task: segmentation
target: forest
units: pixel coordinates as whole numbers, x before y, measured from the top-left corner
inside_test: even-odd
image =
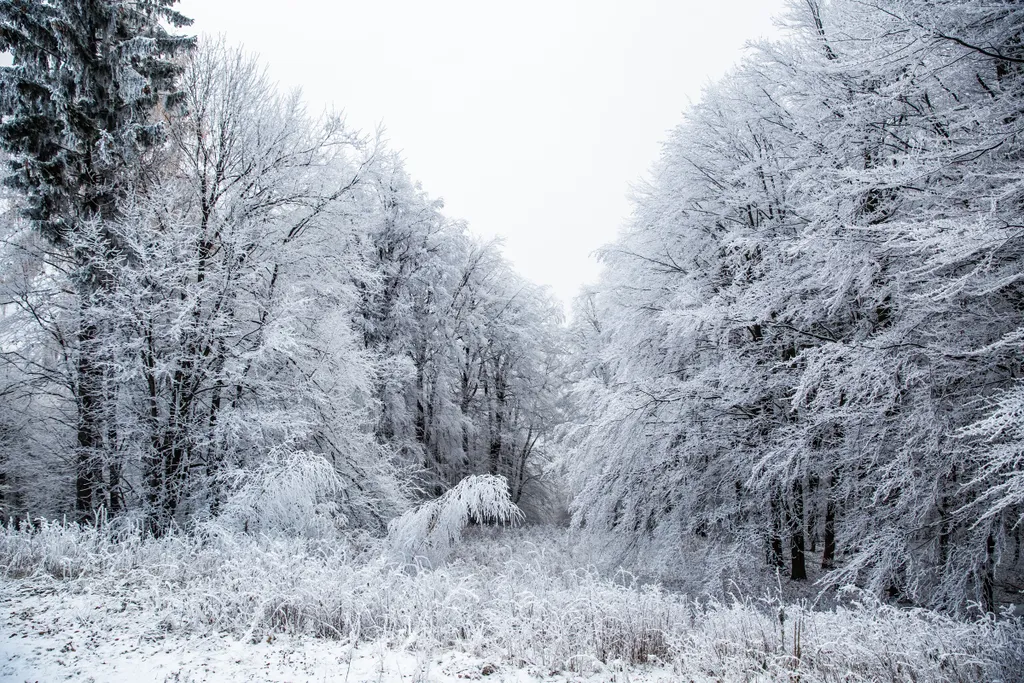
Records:
[[[519,276],[497,242],[481,240],[412,177],[382,131],[356,131],[339,112],[312,113],[298,92],[282,91],[259,58],[226,38],[199,37],[171,0],[0,0],[0,49],[13,58],[0,72],[0,143],[5,168],[0,230],[0,680],[375,680],[712,681],[1022,680],[1024,631],[1024,7],[1007,0],[791,0],[781,40],[753,42],[727,76],[709,85],[666,138],[617,239],[600,250],[602,274],[565,309],[549,289]]]

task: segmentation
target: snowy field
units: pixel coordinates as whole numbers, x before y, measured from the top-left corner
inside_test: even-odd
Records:
[[[691,599],[629,578],[578,566],[586,546],[565,531],[527,529],[473,534],[452,560],[432,569],[404,569],[377,541],[331,542],[275,538],[255,539],[228,534],[146,540],[127,534],[116,540],[104,534],[52,525],[32,533],[5,530],[0,537],[0,567],[4,575],[0,598],[0,681],[455,681],[459,680],[544,681],[798,680],[805,681],[944,680],[1019,680],[1024,654],[1024,634],[1018,621],[962,622],[924,611],[853,602],[826,612],[766,599],[728,602]]]
[[[404,643],[341,641],[289,635],[270,636],[255,643],[227,634],[210,634],[193,637],[170,635],[153,626],[152,615],[136,605],[128,609],[108,605],[101,596],[35,592],[27,585],[2,598],[4,643],[0,674],[1,681],[104,681],[130,683],[141,681],[277,681],[455,681],[484,679],[496,681],[579,680],[576,676],[548,675],[536,668],[515,669],[457,651],[435,652],[417,647],[414,637]],[[609,675],[590,677],[594,680],[616,680],[614,664]],[[641,680],[671,680],[670,674],[652,675]]]

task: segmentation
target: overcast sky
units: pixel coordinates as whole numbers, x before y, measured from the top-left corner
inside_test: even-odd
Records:
[[[745,41],[777,34],[771,19],[782,9],[783,0],[524,0],[502,3],[485,0],[292,0],[286,3],[257,0],[182,0],[180,10],[195,20],[195,33],[219,34],[261,55],[283,88],[301,87],[312,107],[341,107],[352,124],[367,131],[383,122],[391,146],[402,151],[410,171],[430,195],[445,199],[446,215],[467,220],[474,234],[505,239],[505,253],[528,279],[551,286],[565,302],[584,284],[595,279],[599,268],[590,253],[613,238],[630,213],[629,189],[651,166],[667,133],[708,81],[720,77],[740,58]]]

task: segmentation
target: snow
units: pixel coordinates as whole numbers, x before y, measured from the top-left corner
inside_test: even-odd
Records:
[[[438,680],[1022,680],[1024,551],[1024,277],[1021,4],[968,0],[794,1],[782,42],[758,43],[725,79],[711,85],[671,132],[619,238],[599,253],[606,270],[581,298],[568,328],[551,293],[518,275],[496,242],[482,243],[421,189],[383,137],[350,130],[339,113],[313,117],[298,95],[280,92],[259,60],[223,39],[204,42],[182,62],[185,21],[163,2],[0,2],[1,42],[13,63],[0,69],[0,160],[12,161],[0,222],[0,521],[0,678],[17,681]],[[571,517],[572,529],[541,527]]]
[[[0,602],[0,683],[30,681],[104,681],[110,683],[137,683],[141,681],[207,682],[260,681],[284,683],[350,681],[434,681],[441,683],[470,680],[507,681],[598,681],[621,680],[657,682],[673,680],[670,670],[627,671],[619,663],[611,663],[605,672],[586,676],[542,671],[535,667],[515,668],[505,663],[452,650],[440,651],[419,648],[415,637],[396,646],[383,641],[370,642],[338,641],[288,635],[272,635],[252,643],[227,634],[186,637],[167,634],[146,610],[127,600],[118,604],[96,594],[74,595],[8,580],[3,581]]]
[[[1024,658],[1023,622],[1009,617],[976,621],[957,620],[925,609],[904,609],[871,601],[869,594],[851,593],[832,609],[775,596],[722,600],[702,593],[692,597],[630,578],[628,573],[589,566],[585,558],[606,541],[563,529],[476,529],[464,537],[448,562],[430,568],[389,562],[384,540],[358,551],[339,538],[330,543],[291,538],[236,536],[142,538],[43,522],[38,529],[0,529],[0,683],[4,681],[383,681],[630,681],[634,682],[735,680],[870,681],[917,676],[919,680],[945,679],[954,671],[960,680],[1015,680]]]

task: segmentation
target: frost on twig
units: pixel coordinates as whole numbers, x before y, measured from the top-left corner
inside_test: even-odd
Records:
[[[280,532],[314,538],[331,536],[342,519],[335,499],[343,484],[332,464],[321,454],[299,451],[273,456],[254,469],[237,471],[232,477],[232,490],[220,519],[242,531],[250,533]]]
[[[463,531],[470,522],[495,522],[501,524],[513,524],[522,520],[524,514],[510,499],[507,483],[504,477],[492,475],[473,475],[463,479],[453,488],[438,498],[427,502],[393,520],[389,525],[389,539],[393,548],[403,554],[406,560],[425,561],[430,564],[443,561],[461,537]]]

